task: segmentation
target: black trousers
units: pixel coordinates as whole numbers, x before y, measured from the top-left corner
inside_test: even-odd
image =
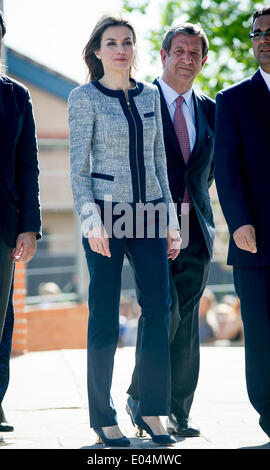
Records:
[[[12,249],[8,247],[5,243],[0,232],[0,342],[1,342],[4,325],[9,298],[10,291],[12,280],[13,273],[14,263],[12,256]]]
[[[88,391],[90,418],[91,427],[113,426],[118,422],[110,391],[111,387],[115,352],[119,337],[119,306],[121,286],[121,276],[124,254],[128,255],[134,275],[139,305],[141,306],[142,330],[142,338],[138,355],[138,376],[139,380],[138,395],[142,415],[168,415],[170,408],[170,358],[169,335],[170,314],[171,298],[170,294],[166,244],[166,238],[124,238],[120,239],[112,237],[110,241],[111,258],[106,257],[91,250],[87,239],[82,239],[90,276],[89,295],[89,313],[88,336]]]
[[[169,262],[170,282],[170,287],[172,299],[170,330],[171,380],[171,412],[179,419],[188,418],[198,380],[199,370],[199,322],[198,317],[199,301],[208,280],[210,267],[210,259],[201,228],[194,208],[190,211],[189,224],[189,243],[187,248],[183,249],[175,260]],[[136,348],[136,364],[133,372],[131,385],[127,391],[134,399],[138,399],[138,375],[137,368],[141,337],[141,318],[138,324],[138,332]]]
[[[10,358],[12,346],[12,339],[14,323],[14,311],[12,298],[13,292],[13,282],[12,284],[8,304],[7,310],[3,332],[2,339],[0,343],[0,406],[1,406],[7,390],[8,388],[10,376]],[[0,422],[1,420],[1,411],[0,413]]]
[[[236,292],[240,299],[241,305],[241,311],[244,328],[245,348],[245,360],[247,389],[250,401],[253,406],[260,415],[259,424],[269,437],[270,435],[270,368],[269,364],[270,352],[270,267],[234,267],[234,279]]]
[[[14,316],[13,306],[12,302],[13,286],[12,282],[13,278],[14,264],[12,256],[12,249],[6,246],[0,234],[0,405],[1,405],[7,389],[9,381],[9,364],[11,351]]]

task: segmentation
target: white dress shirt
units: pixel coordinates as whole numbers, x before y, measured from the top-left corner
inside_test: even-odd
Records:
[[[260,71],[262,76],[265,81],[269,91],[270,91],[270,74],[266,72],[260,67]]]
[[[182,95],[184,99],[182,107],[183,113],[186,121],[190,144],[190,152],[192,152],[196,139],[195,113],[193,99],[193,90],[191,89]],[[160,77],[158,81],[163,93],[168,109],[171,118],[173,123],[176,106],[176,101],[179,95],[175,90],[171,87]]]

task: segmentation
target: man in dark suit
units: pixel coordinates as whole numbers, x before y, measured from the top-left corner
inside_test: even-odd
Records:
[[[36,239],[40,237],[41,219],[40,214],[39,197],[37,148],[34,121],[30,96],[28,90],[21,84],[5,76],[0,73],[0,197],[1,201],[0,208],[0,431],[9,431],[13,428],[7,424],[2,407],[2,401],[7,389],[9,378],[9,363],[14,316],[12,298],[14,263],[19,262],[28,262],[33,256],[36,249]],[[6,31],[6,27],[0,10],[0,49],[2,44],[2,39]]]
[[[210,260],[213,254],[214,230],[213,217],[208,190],[213,180],[213,168],[212,163],[214,134],[215,102],[206,96],[193,90],[193,82],[202,69],[206,60],[209,45],[206,35],[198,25],[184,24],[169,29],[163,42],[161,52],[163,71],[162,77],[154,81],[160,92],[161,105],[169,182],[173,200],[177,205],[183,241],[180,254],[174,261],[170,261],[172,304],[172,312],[170,338],[171,348],[171,374],[172,378],[171,413],[167,421],[167,431],[186,437],[199,436],[199,429],[191,426],[189,415],[198,379],[199,367],[199,341],[198,312],[199,302],[209,277]],[[137,366],[137,360],[128,394],[127,411],[131,415],[136,406],[138,383]],[[184,208],[189,207],[189,241],[184,230],[185,213],[181,209],[182,202]],[[140,318],[136,351],[140,347],[141,322]]]
[[[260,415],[260,426],[270,437],[270,369],[269,365],[270,347],[270,226],[269,218],[270,210],[270,200],[268,196],[270,167],[270,121],[269,117],[270,103],[270,5],[254,12],[251,37],[254,55],[261,68],[251,77],[217,94],[216,142],[215,147],[216,182],[221,205],[229,228],[230,236],[228,264],[233,265],[235,288],[241,302],[241,310],[244,327],[247,389],[251,403]]]

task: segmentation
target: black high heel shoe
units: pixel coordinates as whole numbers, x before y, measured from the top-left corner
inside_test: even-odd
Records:
[[[106,446],[115,447],[126,447],[130,445],[130,440],[126,437],[124,436],[120,438],[116,438],[112,439],[106,437],[102,429],[103,428],[94,428],[94,430],[96,433],[98,437],[98,443],[103,444],[103,442]]]
[[[135,416],[134,419],[135,424],[139,427],[139,429],[145,430],[151,437],[154,443],[158,444],[159,445],[171,445],[175,443],[176,443],[176,439],[172,436],[168,434],[164,434],[158,435],[154,434],[150,427],[142,418],[137,407],[137,411]]]

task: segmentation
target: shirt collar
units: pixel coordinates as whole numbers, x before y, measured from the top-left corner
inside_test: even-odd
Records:
[[[179,95],[176,91],[176,90],[171,87],[160,77],[159,77],[158,81],[162,89],[165,100],[168,106],[172,105]],[[188,107],[191,108],[192,104],[192,96],[193,92],[192,88],[182,95],[185,100]]]
[[[260,67],[260,72],[262,76],[265,81],[269,91],[270,91],[270,74],[266,72]]]

